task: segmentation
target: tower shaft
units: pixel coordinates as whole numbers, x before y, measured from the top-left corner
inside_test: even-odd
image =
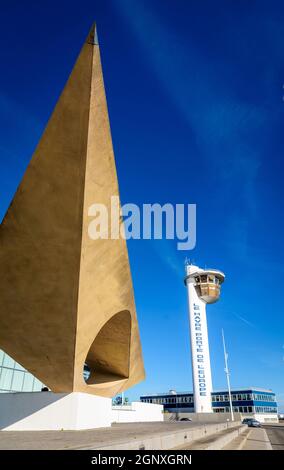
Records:
[[[211,398],[212,388],[212,382],[210,358],[206,311],[206,304],[216,302],[220,294],[220,285],[224,279],[224,274],[219,271],[213,270],[204,270],[192,265],[186,265],[186,273],[185,284],[187,288],[191,345],[192,370],[195,412],[200,413],[207,413],[212,412],[212,402]]]
[[[187,286],[188,296],[189,318],[190,328],[191,348],[192,368],[194,396],[195,412],[199,413],[204,412],[212,412],[212,405],[211,401],[212,385],[211,369],[209,347],[206,312],[206,304],[198,296],[196,292],[193,279],[188,281]]]

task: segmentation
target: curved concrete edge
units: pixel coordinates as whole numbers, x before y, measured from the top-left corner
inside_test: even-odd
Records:
[[[231,428],[236,432],[235,436],[238,435],[238,430],[234,429],[241,426],[239,421],[234,423],[219,423],[203,425],[193,428],[184,428],[179,431],[168,432],[163,432],[153,433],[152,435],[142,436],[138,434],[130,439],[122,441],[116,441],[102,443],[100,446],[97,445],[85,447],[81,447],[80,450],[150,450],[170,450],[193,444],[196,441],[206,437],[214,435],[225,431],[231,434]]]
[[[204,448],[204,450],[221,450],[227,445],[235,439],[239,437],[240,435],[241,434],[245,432],[246,428],[245,426],[241,426],[237,429],[231,430],[220,436],[217,436],[215,440],[209,445]]]

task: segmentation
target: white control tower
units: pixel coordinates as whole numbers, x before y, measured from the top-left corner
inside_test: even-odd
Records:
[[[220,271],[212,269],[202,269],[194,265],[186,264],[186,276],[184,281],[188,292],[189,318],[190,325],[191,347],[194,396],[195,413],[212,412],[211,394],[212,390],[212,384],[210,360],[206,313],[206,304],[215,302],[219,299],[220,291],[220,287],[226,276]]]

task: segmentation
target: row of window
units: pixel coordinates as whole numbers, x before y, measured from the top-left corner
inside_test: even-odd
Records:
[[[219,285],[220,281],[219,280],[216,276],[212,275],[200,275],[202,276],[197,276],[196,275],[195,280],[197,284],[202,283],[213,283]]]
[[[43,384],[30,373],[26,371],[23,367],[2,351],[0,349],[0,392],[25,392],[40,391],[43,386]]]
[[[15,369],[1,368],[0,371],[0,392],[8,392],[12,391],[17,392],[23,392],[40,391],[43,385],[40,381],[36,379],[33,375],[29,373],[24,371],[20,371]]]
[[[275,397],[274,395],[258,394],[254,394],[254,400],[257,401],[272,402],[276,402]]]
[[[232,401],[252,400],[252,394],[248,394],[243,393],[239,394],[232,394]],[[216,394],[212,395],[212,401],[215,402],[220,402],[229,401],[229,395],[227,394],[223,395],[225,394],[217,395],[219,394],[214,395]]]
[[[0,367],[4,367],[13,369],[22,370],[24,371],[25,370],[21,365],[17,363],[9,356],[1,350],[0,351]]]
[[[241,393],[239,394],[232,394],[232,401],[248,401],[252,400],[256,401],[275,402],[275,396],[273,395],[267,395],[255,393],[254,394],[248,393]],[[217,402],[229,401],[229,395],[227,394],[223,394],[219,395],[215,394],[213,395],[212,396],[212,401]]]
[[[277,413],[277,409],[276,407],[262,406],[256,406],[255,408],[255,412],[258,413]]]
[[[142,402],[158,404],[165,404],[184,403],[193,403],[193,397],[191,396],[185,396],[185,397],[159,398],[154,398],[146,399],[142,398],[141,400]]]
[[[277,409],[275,407],[263,406],[233,406],[234,412],[243,413],[277,413]],[[164,404],[183,403],[185,402],[189,403],[193,403],[193,397],[177,397],[175,398],[162,398],[144,399],[140,400],[143,402],[160,404]],[[230,412],[230,407],[217,407],[212,410],[217,413],[224,412]],[[177,398],[177,402],[176,399]]]
[[[277,413],[277,409],[274,407],[265,407],[254,406],[256,407],[248,406],[233,406],[233,411],[237,413]],[[230,412],[230,408],[228,407],[220,407],[216,408],[212,408],[215,413],[219,413]]]
[[[234,406],[233,409],[234,412],[245,413],[253,413],[254,411],[254,407],[250,406],[246,407],[247,406],[241,407],[243,406],[237,407]],[[229,413],[230,411],[230,407],[219,407],[217,408],[213,408],[213,412],[218,413],[225,413],[223,412]]]
[[[275,402],[275,396],[271,395],[267,395],[246,393],[241,393],[239,394],[232,394],[232,401],[258,401]],[[141,400],[143,402],[161,404],[185,403],[193,403],[193,396],[186,396],[182,397],[176,396],[178,397],[166,398],[164,397],[144,399],[143,397]],[[212,397],[212,402],[223,402],[229,401],[229,394],[222,395],[218,394],[214,394]]]

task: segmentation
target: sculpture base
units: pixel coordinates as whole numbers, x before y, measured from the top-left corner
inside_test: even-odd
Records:
[[[112,399],[78,392],[66,393],[39,392],[23,393],[0,393],[0,429],[8,431],[62,430],[74,430],[91,429],[111,426],[112,420]]]

